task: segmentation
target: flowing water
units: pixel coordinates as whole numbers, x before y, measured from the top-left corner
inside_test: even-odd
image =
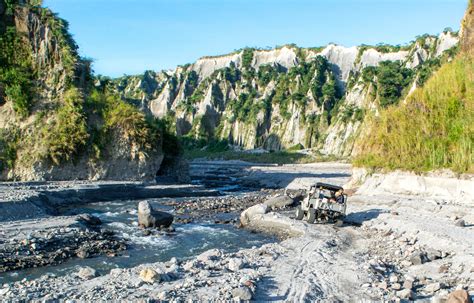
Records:
[[[88,204],[79,209],[69,209],[70,213],[90,213],[100,218],[103,223],[102,228],[113,230],[117,236],[127,240],[128,249],[115,257],[102,256],[86,259],[71,259],[60,265],[27,269],[0,274],[0,283],[5,283],[26,278],[30,280],[41,276],[47,273],[58,275],[66,275],[77,271],[80,266],[90,266],[102,274],[108,273],[112,268],[125,268],[132,267],[142,264],[168,260],[174,257],[180,259],[189,258],[209,249],[218,248],[224,251],[229,252],[273,242],[276,240],[267,235],[252,233],[246,230],[238,229],[231,225],[221,225],[204,222],[189,224],[174,224],[176,231],[172,233],[161,233],[157,235],[145,236],[142,229],[137,226],[137,207],[138,201],[122,201],[100,202]],[[155,209],[172,212],[171,208],[161,204],[170,199],[154,199],[148,200]]]

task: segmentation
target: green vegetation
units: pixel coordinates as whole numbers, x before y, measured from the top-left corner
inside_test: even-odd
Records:
[[[354,160],[355,165],[379,168],[424,171],[443,168],[448,168],[458,172],[474,172],[474,59],[467,55],[459,55],[456,59],[444,65],[427,81],[423,87],[417,90],[408,98],[407,103],[396,106],[391,106],[381,112],[379,117],[372,117],[370,132],[359,140],[360,149],[365,151]]]
[[[12,169],[15,163],[17,155],[16,154],[18,146],[18,142],[19,138],[18,133],[12,130],[0,129],[0,171],[7,169]]]
[[[8,27],[4,33],[0,35],[0,85],[4,85],[4,96],[0,96],[0,102],[4,97],[12,102],[14,111],[21,117],[26,117],[29,113],[32,103],[32,86],[33,72],[31,68],[32,64],[29,50],[14,27]]]
[[[253,59],[255,49],[253,48],[245,48],[242,53],[242,64],[243,68],[246,68],[250,70]]]
[[[399,101],[403,94],[403,92],[411,82],[413,78],[413,71],[403,66],[403,64],[399,61],[383,61],[377,67],[373,66],[366,67],[362,72],[362,80],[367,83],[373,83],[375,86],[378,99],[381,106],[384,107],[395,104]]]
[[[52,122],[45,125],[41,128],[42,144],[45,148],[45,153],[39,156],[50,159],[53,163],[57,165],[64,161],[71,161],[86,145],[89,135],[87,131],[86,119],[83,113],[83,97],[76,88],[72,88],[64,94],[64,102],[56,111],[55,118]]]
[[[128,142],[138,150],[145,153],[150,151],[157,150],[159,141],[165,125],[160,121],[147,116],[136,107],[128,103],[123,101],[116,94],[93,90],[87,100],[86,106],[86,110],[90,115],[94,115],[100,118],[99,123],[95,123],[95,131],[92,143],[93,150],[99,155],[105,147],[105,143],[109,141],[114,137],[121,136]]]

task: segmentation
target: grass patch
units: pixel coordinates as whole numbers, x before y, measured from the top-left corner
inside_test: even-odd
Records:
[[[354,160],[355,165],[375,168],[400,169],[420,172],[443,168],[447,168],[460,173],[474,171],[474,58],[466,54],[462,54],[440,68],[426,83],[423,87],[417,90],[408,98],[407,103],[389,107],[381,112],[379,117],[372,117],[370,130],[368,134],[359,140],[358,144],[363,153]]]

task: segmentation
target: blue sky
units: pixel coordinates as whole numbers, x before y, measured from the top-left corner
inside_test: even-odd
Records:
[[[70,23],[70,30],[79,45],[81,55],[94,59],[94,69],[96,73],[111,76],[120,76],[124,74],[138,74],[148,69],[157,70],[173,68],[179,65],[193,62],[201,56],[224,54],[246,46],[267,47],[292,43],[305,47],[326,45],[331,42],[347,46],[381,43],[404,44],[425,33],[437,34],[447,27],[457,30],[467,5],[467,0],[278,0],[54,0],[44,0],[44,4]]]

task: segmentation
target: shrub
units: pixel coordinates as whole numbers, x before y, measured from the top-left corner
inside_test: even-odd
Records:
[[[44,126],[41,131],[43,139],[43,143],[46,148],[46,154],[44,155],[57,165],[64,161],[72,160],[74,156],[78,154],[86,145],[89,135],[87,128],[85,116],[83,114],[83,98],[80,93],[75,87],[65,92],[63,104],[56,110],[55,117],[52,123]]]

